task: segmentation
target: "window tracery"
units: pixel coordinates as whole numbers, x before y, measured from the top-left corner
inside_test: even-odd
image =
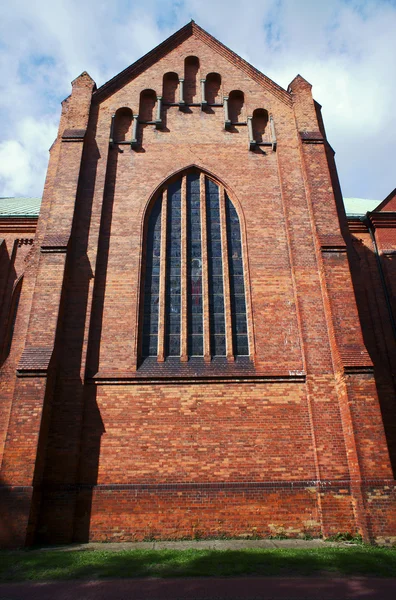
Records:
[[[238,214],[225,189],[204,173],[194,169],[172,180],[161,190],[153,204],[147,221],[145,268],[143,298],[143,319],[141,352],[143,357],[154,356],[161,362],[167,357],[179,357],[183,361],[199,356],[209,361],[213,356],[222,356],[232,360],[237,356],[248,356],[249,352],[241,230]]]

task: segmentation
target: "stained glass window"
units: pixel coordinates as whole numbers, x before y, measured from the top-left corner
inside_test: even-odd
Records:
[[[244,279],[243,271],[242,252],[241,233],[239,219],[236,210],[226,194],[226,220],[227,228],[228,256],[230,275],[230,289],[232,332],[233,346],[235,355],[245,355],[249,354],[248,349],[246,306]]]
[[[211,351],[213,355],[226,356],[225,320],[223,274],[221,230],[220,217],[219,192],[219,186],[213,181],[206,178],[206,204],[207,226],[208,256],[209,309],[210,321],[210,333]]]
[[[179,357],[187,351],[187,357],[249,356],[248,329],[240,221],[234,206],[228,196],[214,180],[195,170],[188,172],[165,186],[152,208],[148,219],[143,304],[142,357],[158,356],[161,339],[166,357]],[[224,285],[224,268],[229,270],[229,290]],[[233,331],[226,336],[226,327],[230,327]],[[225,301],[225,294],[230,294],[229,300]],[[163,314],[163,326],[159,323]]]
[[[144,292],[144,306],[142,352],[143,356],[156,356],[158,345],[158,326],[159,304],[160,261],[161,231],[161,220],[162,196],[160,196],[153,207],[149,219],[147,237],[146,266],[146,272]]]
[[[203,306],[202,283],[202,253],[201,230],[200,199],[200,177],[199,173],[191,173],[187,175],[187,288],[188,292],[187,303],[187,307],[188,323],[187,327],[188,345],[188,354],[191,356],[203,356]]]
[[[167,199],[167,233],[166,256],[166,273],[165,306],[166,321],[165,332],[165,353],[170,356],[180,356],[180,333],[181,311],[181,179],[169,185]]]

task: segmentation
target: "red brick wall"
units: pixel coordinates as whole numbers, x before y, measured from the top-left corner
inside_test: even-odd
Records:
[[[0,384],[0,465],[3,455],[4,445],[7,433],[15,381],[15,369],[23,348],[27,325],[27,321],[30,308],[29,303],[31,298],[32,290],[29,280],[28,270],[33,250],[33,239],[36,227],[36,220],[32,219],[31,225],[25,222],[20,224],[16,223],[11,224],[4,219],[0,224],[0,237],[3,236],[4,241],[0,248],[1,255],[0,280],[0,367],[1,371]],[[12,343],[10,337],[13,329],[14,333]]]
[[[365,343],[374,364],[375,382],[389,451],[394,474],[396,470],[396,422],[394,417],[396,409],[396,390],[393,375],[396,368],[396,344],[379,268],[380,259],[391,303],[392,303],[392,289],[389,276],[388,256],[384,255],[376,257],[375,248],[369,232],[365,225],[361,225],[351,222],[351,229],[353,236],[353,245],[354,251],[350,257],[355,291],[358,302],[360,319]],[[395,232],[395,228],[389,228],[388,236]],[[384,230],[376,230],[380,237]]]
[[[21,522],[14,517],[12,503],[4,503],[6,519],[19,523],[15,544],[34,540],[52,542],[230,535],[267,535],[272,533],[330,535],[339,531],[362,532],[367,539],[395,535],[390,506],[392,477],[370,360],[363,344],[342,231],[337,217],[345,218],[331,186],[336,177],[319,126],[309,84],[297,76],[288,93],[256,74],[193,27],[195,34],[183,40],[119,87],[92,94],[93,83],[85,73],[73,83],[73,94],[64,102],[58,139],[53,146],[31,271],[24,329],[17,330],[20,357],[26,340],[30,363],[23,354],[16,386],[14,370],[3,377],[12,391],[11,417],[3,461],[3,491],[13,496],[26,486],[34,486],[33,500],[26,505]],[[175,372],[162,384],[153,370],[142,383],[137,348],[144,221],[152,195],[167,178],[193,165],[208,172],[225,186],[240,215],[245,255],[251,357],[250,378],[241,376],[237,364],[215,371],[215,381]],[[200,97],[199,79],[212,71],[222,75],[220,98],[236,89],[245,92],[244,118],[262,107],[273,116],[278,140],[277,152],[266,146],[249,152],[247,126],[224,130],[224,109],[217,106],[206,112],[196,105],[183,112],[177,106],[167,107],[165,127],[141,126],[136,151],[126,145],[109,147],[111,117],[119,107],[128,107],[137,114],[142,89],[154,89],[159,96],[165,72],[184,73],[184,58],[198,56],[197,93]],[[38,248],[56,235],[65,241],[60,253],[40,253]],[[33,369],[45,352],[48,356],[48,377],[38,377]],[[381,491],[381,500],[374,499],[370,485]],[[87,127],[85,142],[77,136]]]

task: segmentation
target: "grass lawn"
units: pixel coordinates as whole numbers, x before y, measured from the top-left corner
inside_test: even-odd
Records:
[[[129,550],[114,552],[104,550],[84,551],[35,550],[7,551],[0,552],[0,582],[19,581],[42,581],[66,579],[87,579],[143,577],[236,576],[248,575],[267,576],[278,576],[311,575],[323,573],[342,575],[361,575],[383,577],[396,577],[396,549],[360,545],[356,546],[337,548],[333,547],[312,549],[254,549],[232,550]]]

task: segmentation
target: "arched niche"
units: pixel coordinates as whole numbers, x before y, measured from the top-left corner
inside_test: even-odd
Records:
[[[169,72],[164,74],[163,79],[163,86],[162,90],[163,101],[166,103],[174,103],[178,102],[178,98],[179,78],[178,74],[174,72]]]
[[[244,120],[244,93],[239,90],[234,90],[230,92],[229,97],[228,105],[229,117],[231,123],[236,123]]]
[[[139,120],[143,122],[151,122],[155,120],[156,116],[157,95],[155,91],[151,89],[146,89],[141,92],[140,96],[139,111]]]
[[[189,56],[185,58],[184,71],[184,99],[187,104],[194,103],[198,101],[198,90],[197,79],[199,75],[199,69],[200,65],[198,57],[194,56]]]
[[[219,73],[212,72],[207,75],[205,85],[205,97],[206,101],[210,104],[221,103],[221,77]]]
[[[253,111],[252,122],[253,138],[257,143],[261,143],[265,141],[265,136],[269,118],[267,110],[262,108],[258,108]]]
[[[133,114],[131,109],[127,107],[120,107],[116,112],[114,118],[113,135],[113,139],[115,143],[119,142],[128,141],[132,138],[132,128]]]

